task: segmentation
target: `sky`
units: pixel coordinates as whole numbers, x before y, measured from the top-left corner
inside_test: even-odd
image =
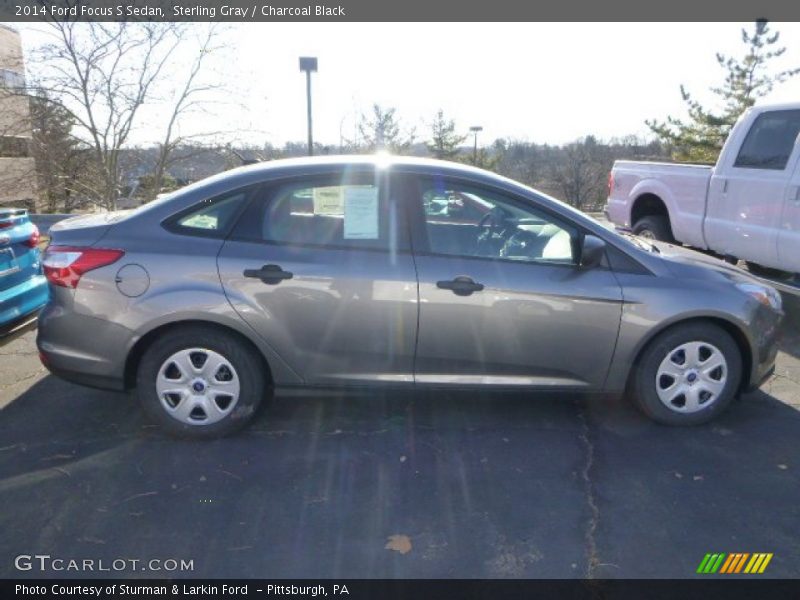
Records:
[[[602,139],[630,135],[649,136],[644,120],[686,114],[679,89],[682,83],[701,100],[713,100],[708,87],[722,83],[724,73],[715,58],[717,52],[740,56],[744,50],[740,30],[750,24],[716,23],[228,23],[219,34],[217,50],[207,65],[206,78],[223,86],[222,94],[201,113],[192,114],[180,124],[182,134],[222,131],[229,141],[280,145],[287,141],[306,140],[305,78],[298,68],[298,56],[318,56],[319,70],[312,79],[315,141],[336,147],[342,139],[353,138],[357,118],[375,102],[395,108],[406,129],[414,129],[419,140],[429,138],[430,122],[439,108],[466,134],[471,125],[483,126],[478,143],[512,137],[538,143],[562,144],[590,134]],[[774,23],[788,52],[776,62],[776,68],[800,67],[800,23]],[[132,141],[144,144],[156,138],[164,111],[153,105],[145,111]],[[26,55],[47,40],[38,24],[13,24],[21,31]],[[777,87],[765,102],[800,101],[799,77]],[[177,52],[171,77],[176,82],[191,58],[188,47]]]

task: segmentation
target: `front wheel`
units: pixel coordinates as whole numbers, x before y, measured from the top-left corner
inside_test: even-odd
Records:
[[[137,392],[140,401],[149,418],[170,434],[181,437],[200,438],[220,437],[238,431],[251,420],[266,392],[266,379],[263,366],[259,358],[252,349],[235,335],[216,328],[199,326],[172,331],[154,342],[143,355],[137,374]]]
[[[727,332],[713,324],[703,323],[689,323],[673,327],[656,337],[644,350],[634,370],[631,388],[635,401],[643,412],[655,421],[670,425],[692,425],[704,423],[713,419],[726,409],[737,394],[742,376],[742,357],[737,344]]]

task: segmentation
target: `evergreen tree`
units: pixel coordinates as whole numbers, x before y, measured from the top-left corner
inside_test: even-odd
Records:
[[[498,165],[501,157],[496,153],[486,148],[479,148],[475,157],[471,152],[469,155],[468,162],[474,166],[483,169],[491,171],[496,171]]]
[[[674,159],[685,160],[715,162],[723,145],[739,116],[760,98],[768,94],[776,83],[780,83],[799,73],[800,69],[785,70],[773,75],[767,72],[768,64],[785,53],[786,48],[778,45],[780,33],[771,31],[766,20],[755,21],[753,33],[742,29],[742,40],[747,48],[746,54],[741,58],[730,57],[717,53],[718,64],[727,72],[722,86],[710,88],[712,92],[722,100],[722,107],[718,110],[706,108],[681,85],[681,95],[688,108],[688,122],[671,116],[664,122],[647,120],[648,127],[665,143],[672,147]]]
[[[43,203],[41,209],[46,212],[68,212],[87,203],[91,194],[99,185],[99,177],[92,164],[92,157],[90,148],[72,134],[75,126],[75,117],[59,103],[43,93],[30,96],[30,115],[32,130],[31,151],[36,162],[39,190]]]
[[[373,104],[371,115],[362,115],[358,126],[362,141],[367,151],[387,150],[396,154],[401,154],[409,149],[414,139],[413,131],[406,133],[401,132],[400,123],[396,116],[396,108],[384,108],[377,104]]]
[[[442,110],[440,108],[431,124],[432,139],[427,144],[428,151],[437,159],[451,160],[456,159],[460,152],[460,145],[467,139],[467,135],[457,135],[455,124],[452,119],[446,119]]]

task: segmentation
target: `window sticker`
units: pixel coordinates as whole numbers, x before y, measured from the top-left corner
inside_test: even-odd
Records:
[[[378,239],[379,235],[378,226],[378,188],[371,186],[354,186],[344,188],[344,239]]]
[[[341,186],[331,186],[327,187],[317,187],[313,188],[313,211],[315,215],[332,215],[341,216],[344,212],[344,199],[343,194],[344,188]]]

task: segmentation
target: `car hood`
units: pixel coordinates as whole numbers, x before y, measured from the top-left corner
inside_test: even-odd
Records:
[[[758,283],[763,284],[743,269],[719,259],[694,250],[662,242],[653,242],[654,246],[659,250],[658,257],[663,260],[673,274],[678,278],[699,279],[717,278],[727,280],[735,283],[742,282]]]

